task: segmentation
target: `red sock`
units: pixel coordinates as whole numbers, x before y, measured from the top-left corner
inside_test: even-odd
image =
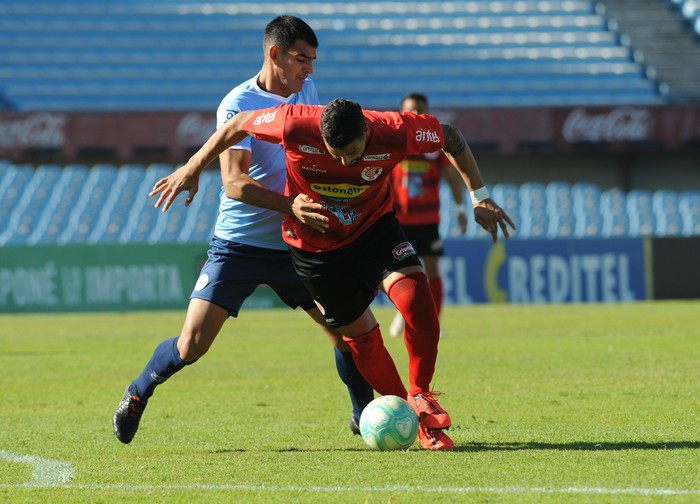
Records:
[[[411,395],[430,390],[430,383],[433,377],[437,355],[440,327],[435,305],[431,294],[427,276],[422,273],[416,273],[404,277],[396,281],[389,289],[388,296],[405,319],[405,333],[404,340],[409,354],[409,378]]]
[[[436,311],[439,317],[441,311],[443,299],[443,282],[441,277],[429,279],[430,288],[436,308]]]
[[[407,392],[402,381],[392,358],[384,345],[379,326],[378,324],[369,332],[356,338],[343,337],[350,347],[356,366],[367,382],[381,395],[395,395],[403,398],[407,398]]]

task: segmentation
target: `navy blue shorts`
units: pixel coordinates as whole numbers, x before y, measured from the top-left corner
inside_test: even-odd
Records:
[[[316,306],[314,301],[294,270],[288,250],[275,250],[256,247],[228,241],[215,237],[211,241],[207,260],[203,267],[190,297],[207,300],[227,310],[232,317],[236,317],[243,303],[261,283],[271,287],[285,304],[293,308],[300,307],[306,311]]]
[[[326,252],[309,252],[294,248],[290,248],[293,263],[302,280],[315,299],[322,306],[321,310],[329,327],[338,327],[347,325],[361,316],[373,300],[383,279],[393,272],[409,266],[421,266],[420,260],[392,212],[381,217],[357,239],[342,248]]]

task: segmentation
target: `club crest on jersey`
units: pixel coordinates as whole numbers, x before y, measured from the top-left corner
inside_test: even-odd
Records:
[[[384,153],[382,154],[366,155],[362,157],[363,161],[377,161],[386,160],[390,159],[390,154],[388,153]]]
[[[275,118],[278,111],[276,109],[275,111],[267,112],[263,113],[256,117],[256,118],[253,123],[253,125],[259,125],[265,123],[269,123],[273,122]]]
[[[304,153],[311,154],[315,154],[322,155],[327,153],[323,150],[312,146],[304,145],[300,145],[299,147],[299,151]]]
[[[383,168],[378,166],[369,166],[362,169],[361,175],[362,179],[368,181],[372,181],[376,179],[380,176],[383,171]]]
[[[439,143],[439,137],[436,131],[432,130],[420,130],[420,129],[416,131],[415,137],[416,141],[421,142],[430,142]]]
[[[400,244],[393,249],[392,253],[395,259],[401,260],[408,256],[415,255],[415,250],[410,242],[407,241]]]

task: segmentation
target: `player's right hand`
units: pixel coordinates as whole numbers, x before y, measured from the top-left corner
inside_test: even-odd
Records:
[[[149,195],[149,197],[160,195],[154,206],[158,208],[162,205],[162,211],[166,212],[170,207],[180,192],[187,190],[189,195],[185,201],[185,206],[189,206],[198,191],[199,173],[191,168],[186,164],[175,171],[171,174],[157,181]]]
[[[305,194],[299,194],[294,198],[291,209],[294,216],[303,223],[324,234],[330,225],[328,216],[320,212],[326,212],[325,206],[315,202],[312,198]]]

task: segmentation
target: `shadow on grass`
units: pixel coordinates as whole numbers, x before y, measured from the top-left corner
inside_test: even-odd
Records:
[[[531,442],[477,443],[471,443],[455,446],[453,450],[455,452],[521,451],[535,450],[580,451],[615,451],[638,450],[667,450],[700,449],[700,441],[653,442],[631,442],[607,443],[581,442],[559,443]],[[270,449],[244,449],[236,448],[211,450],[216,454],[266,452],[287,453],[302,452],[330,452],[334,451],[351,452],[368,452],[365,446],[356,448],[345,448],[341,450],[337,450],[322,448],[302,448],[290,447]],[[417,443],[411,450],[420,449]]]
[[[454,451],[472,452],[505,451],[548,450],[573,451],[614,451],[637,450],[662,450],[700,449],[700,441],[647,442],[640,442],[631,441],[627,442],[609,443],[581,442],[559,443],[533,442],[476,443],[471,443],[455,446]]]

